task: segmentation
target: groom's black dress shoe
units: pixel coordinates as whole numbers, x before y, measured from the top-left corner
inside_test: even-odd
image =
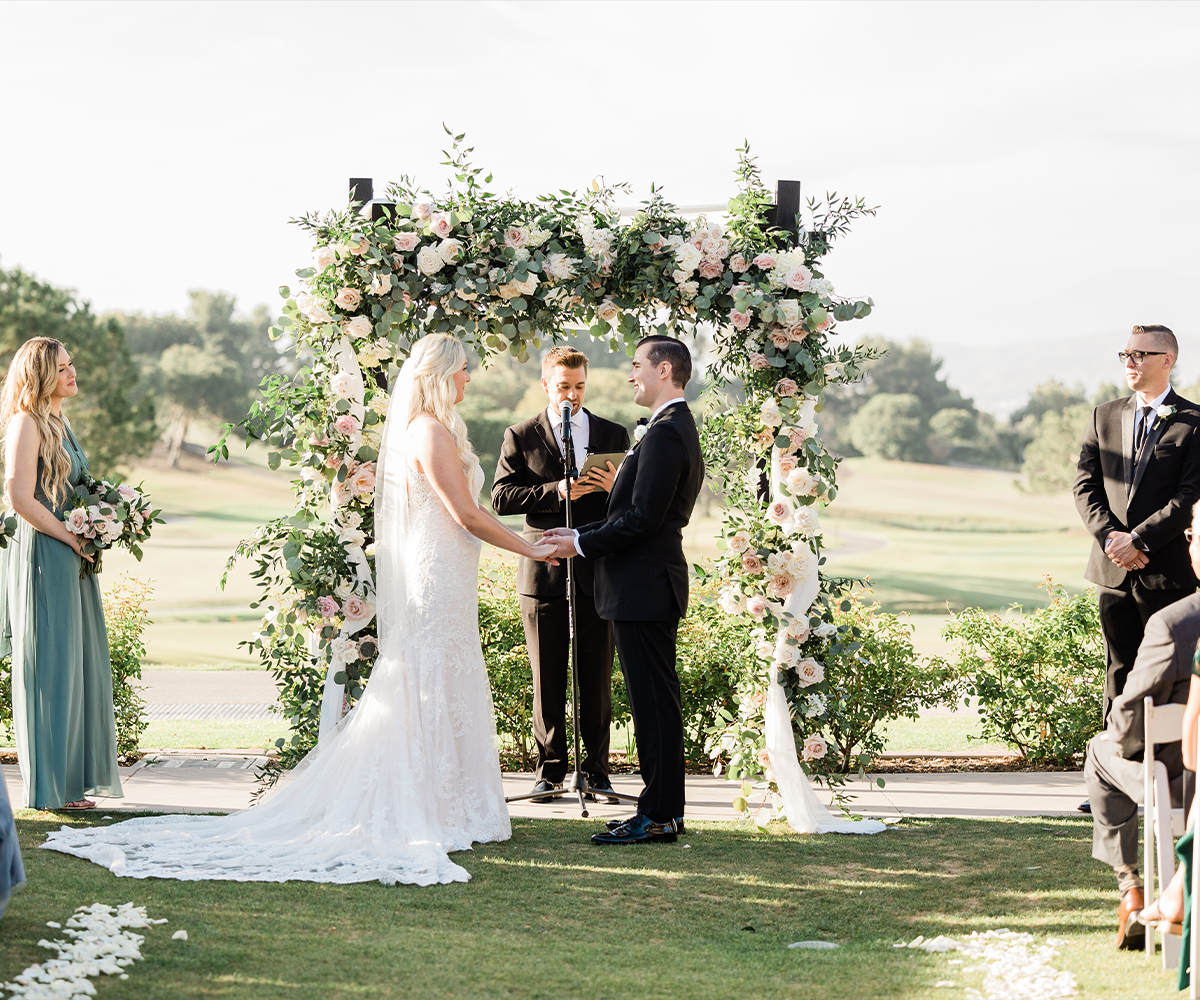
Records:
[[[588,801],[598,801],[598,797],[603,797],[608,804],[619,804],[621,800],[611,795],[604,795],[605,792],[614,792],[609,776],[588,776],[588,783],[591,790],[585,797]]]
[[[639,817],[635,816],[627,819],[610,819],[606,821],[606,830],[613,831],[620,827],[632,822]],[[681,817],[674,819],[674,823],[677,835],[682,836],[686,834],[684,819]]]
[[[677,832],[674,820],[656,822],[643,815],[639,814],[609,832],[593,835],[591,839],[593,843],[600,845],[610,845],[655,842],[676,842]]]
[[[533,792],[550,792],[561,789],[563,786],[562,782],[555,783],[545,779],[541,779],[534,784]],[[556,798],[551,795],[545,795],[547,796],[531,798],[529,802],[541,804],[553,802]]]

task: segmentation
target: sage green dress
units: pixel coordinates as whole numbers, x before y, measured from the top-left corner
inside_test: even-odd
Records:
[[[38,531],[19,517],[17,533],[0,556],[0,655],[11,655],[14,730],[23,784],[23,805],[50,810],[92,794],[122,796],[117,760],[110,655],[99,586],[96,575],[80,578],[81,559],[70,546]],[[63,443],[71,459],[70,485],[77,485],[88,473],[87,458],[68,427]],[[61,518],[64,509],[51,502],[42,489],[43,465],[39,458],[36,499]]]

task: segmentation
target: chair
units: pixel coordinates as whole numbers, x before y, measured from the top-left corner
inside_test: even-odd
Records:
[[[1181,740],[1185,704],[1155,705],[1151,696],[1144,698],[1144,803],[1146,895],[1150,899],[1161,893],[1174,874],[1174,838],[1185,833],[1185,810],[1172,808],[1166,766],[1154,757],[1155,745]],[[1180,958],[1181,943],[1179,937],[1164,930],[1162,934],[1162,961],[1164,969],[1176,968]],[[1147,927],[1145,946],[1147,962],[1153,957],[1156,927]],[[1156,866],[1159,878],[1158,892],[1154,891]]]

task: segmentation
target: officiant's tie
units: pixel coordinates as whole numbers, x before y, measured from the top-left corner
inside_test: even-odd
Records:
[[[1143,406],[1141,410],[1142,417],[1135,435],[1134,450],[1134,457],[1139,456],[1148,434],[1150,427],[1151,416],[1155,409],[1151,406]]]

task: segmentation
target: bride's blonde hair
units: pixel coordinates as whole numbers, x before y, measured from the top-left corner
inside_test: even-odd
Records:
[[[42,461],[42,490],[57,506],[67,494],[66,486],[71,470],[71,460],[63,444],[65,429],[64,419],[51,412],[51,396],[58,383],[59,355],[64,346],[54,338],[36,337],[27,341],[18,349],[8,369],[0,395],[0,433],[6,436],[11,419],[19,412],[26,412],[32,416],[37,426],[40,438],[39,455]]]
[[[408,423],[421,413],[429,414],[448,429],[456,446],[465,473],[469,479],[477,458],[469,442],[467,426],[455,409],[457,392],[452,376],[467,362],[464,347],[454,336],[447,334],[430,334],[420,339],[414,346],[402,369],[410,384]]]

